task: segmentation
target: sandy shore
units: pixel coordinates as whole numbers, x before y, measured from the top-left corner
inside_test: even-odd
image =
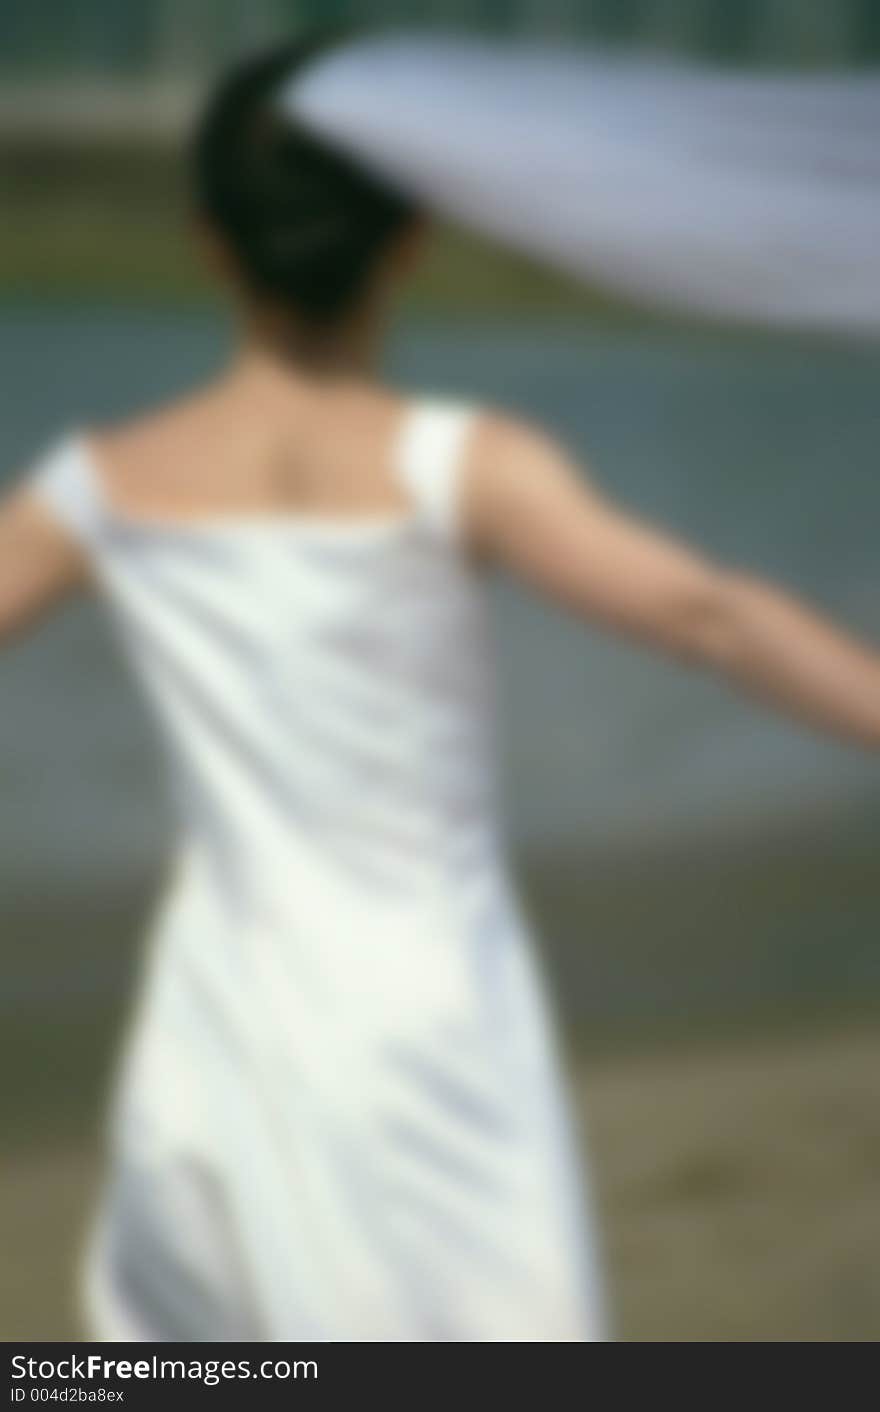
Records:
[[[789,1033],[771,1040],[745,1036],[720,1044],[579,1063],[576,1078],[579,1106],[587,1113],[619,1339],[627,1341],[876,1341],[880,1336],[880,1035],[860,1029]],[[85,1144],[32,1147],[4,1166],[0,1180],[0,1246],[7,1252],[0,1291],[0,1327],[4,1339],[51,1340],[78,1336],[70,1295],[70,1272],[84,1215],[94,1189],[97,1157]]]

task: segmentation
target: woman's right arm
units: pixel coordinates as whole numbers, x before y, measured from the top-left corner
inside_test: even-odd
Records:
[[[462,515],[465,535],[477,554],[498,561],[586,620],[674,657],[712,669],[738,687],[815,728],[869,748],[880,748],[880,653],[844,631],[787,592],[762,579],[725,568],[613,506],[578,473],[558,446],[531,428],[502,417],[485,416],[474,434],[463,492]]]
[[[0,647],[7,640],[22,635],[71,593],[85,585],[88,580],[88,567],[82,551],[69,534],[27,489],[19,489],[0,502]]]

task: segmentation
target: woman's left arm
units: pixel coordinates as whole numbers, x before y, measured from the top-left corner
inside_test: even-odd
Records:
[[[689,546],[618,509],[572,466],[564,452],[533,429],[486,417],[476,438],[462,508],[466,536],[477,552],[503,564],[588,621],[671,656],[714,671],[737,687],[816,728],[872,750],[880,749],[880,653],[771,582],[719,566]]]
[[[87,562],[82,550],[60,523],[42,505],[37,497],[20,488],[0,501],[0,645],[26,632],[54,607],[88,582]]]

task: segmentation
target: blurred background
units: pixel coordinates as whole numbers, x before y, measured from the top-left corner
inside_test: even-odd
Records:
[[[880,796],[875,763],[771,718],[709,683],[588,634],[502,584],[496,601],[504,686],[504,747],[511,837],[565,1022],[578,1102],[588,1116],[619,1337],[631,1341],[873,1341],[880,1337],[880,889],[875,858]],[[207,374],[222,361],[228,329],[189,247],[179,140],[203,84],[225,58],[304,22],[335,18],[427,24],[694,53],[722,64],[842,68],[880,63],[880,0],[439,0],[421,5],[274,0],[0,0],[0,479],[14,478],[52,438],[71,428],[138,409]],[[773,575],[880,641],[878,347],[667,321],[566,284],[451,231],[440,231],[392,342],[388,372],[402,383],[481,397],[535,416],[568,440],[615,496],[721,557]],[[153,736],[98,612],[83,605],[0,659],[0,1071],[3,1075],[0,1338],[73,1337],[69,1271],[84,1212],[95,1188],[102,1095],[137,964],[137,937],[174,835]]]

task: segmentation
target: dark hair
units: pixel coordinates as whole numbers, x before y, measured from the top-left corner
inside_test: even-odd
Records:
[[[331,323],[355,305],[389,240],[416,217],[416,207],[401,195],[280,111],[276,103],[281,87],[338,43],[339,34],[328,32],[285,44],[237,64],[223,76],[207,102],[195,130],[191,154],[197,211],[224,240],[248,289],[254,295],[281,303],[310,323]]]

